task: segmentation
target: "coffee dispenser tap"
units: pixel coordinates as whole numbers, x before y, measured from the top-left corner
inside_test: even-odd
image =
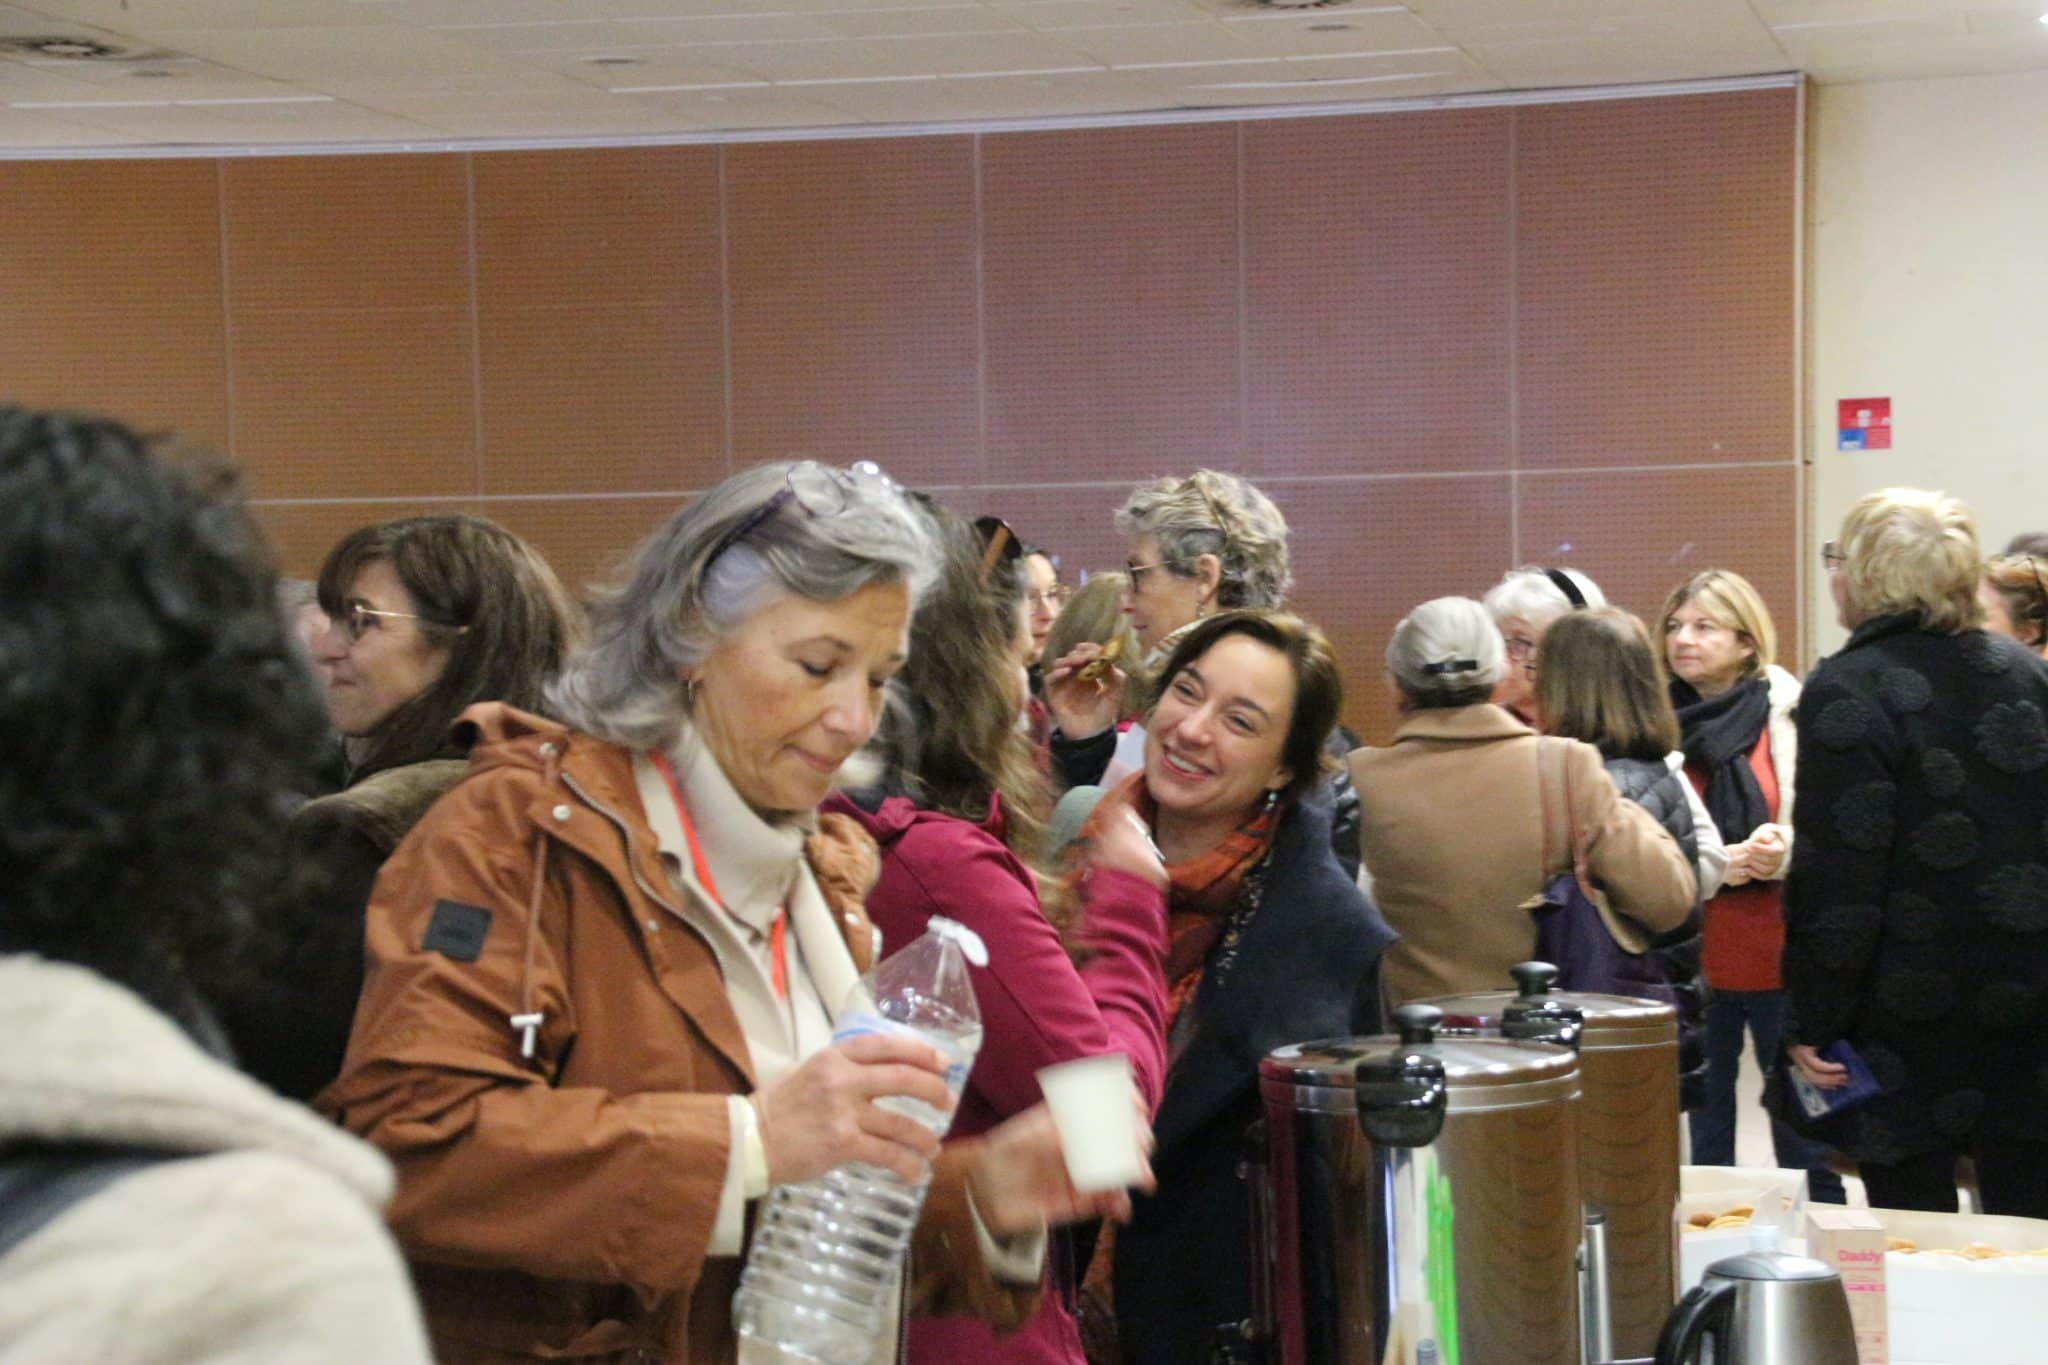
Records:
[[[1509,970],[1519,989],[1518,997],[1501,1011],[1501,1036],[1522,1041],[1548,1042],[1577,1049],[1584,1026],[1584,1012],[1576,1006],[1568,1004],[1551,994],[1560,973],[1553,964],[1537,961],[1519,963]]]

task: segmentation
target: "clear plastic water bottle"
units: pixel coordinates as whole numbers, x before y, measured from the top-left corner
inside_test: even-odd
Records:
[[[809,1182],[775,1187],[762,1205],[733,1310],[739,1335],[778,1349],[785,1358],[831,1365],[863,1365],[871,1356],[899,1294],[903,1258],[929,1182],[906,1185],[885,1169],[852,1162]],[[877,964],[861,981],[838,1018],[834,1042],[869,1033],[893,1033],[925,1040],[947,1059],[946,1083],[956,1104],[982,1040],[982,1027],[967,967],[987,965],[986,949],[976,934],[951,920],[933,916],[923,937]],[[952,1115],[904,1096],[878,1099],[877,1104],[916,1119],[943,1137]]]

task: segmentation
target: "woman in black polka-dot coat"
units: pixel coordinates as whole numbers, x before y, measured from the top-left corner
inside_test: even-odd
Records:
[[[1967,508],[1939,494],[1891,488],[1859,500],[1825,554],[1849,643],[1809,676],[1798,710],[1800,797],[1795,816],[1797,857],[1787,883],[1784,981],[1790,996],[1789,1055],[1807,1077],[1825,1088],[1840,1084],[1845,1074],[1814,1050],[1845,1038],[1868,1063],[1884,1093],[1823,1123],[1821,1135],[1857,1160],[1873,1206],[1954,1211],[1956,1155],[1974,1154],[1986,1211],[2048,1217],[2048,666],[2013,641],[1978,629],[1976,541]]]

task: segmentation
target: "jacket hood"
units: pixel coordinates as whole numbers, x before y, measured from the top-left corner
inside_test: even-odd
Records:
[[[294,1157],[331,1174],[373,1206],[381,1208],[393,1190],[390,1168],[374,1150],[207,1055],[172,1021],[129,991],[85,968],[24,955],[0,956],[0,1033],[10,1044],[0,1051],[0,1142],[89,1140],[199,1154],[262,1151]]]

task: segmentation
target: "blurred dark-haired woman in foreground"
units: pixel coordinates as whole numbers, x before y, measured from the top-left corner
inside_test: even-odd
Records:
[[[113,423],[0,407],[0,912],[0,1266],[0,1359],[27,1361],[426,1361],[428,1351],[409,1283],[380,1217],[392,1176],[377,1154],[233,1071],[206,998],[258,969],[252,943],[290,884],[281,805],[310,782],[322,729],[311,681],[281,618],[258,532],[223,475],[177,469],[156,445]]]

